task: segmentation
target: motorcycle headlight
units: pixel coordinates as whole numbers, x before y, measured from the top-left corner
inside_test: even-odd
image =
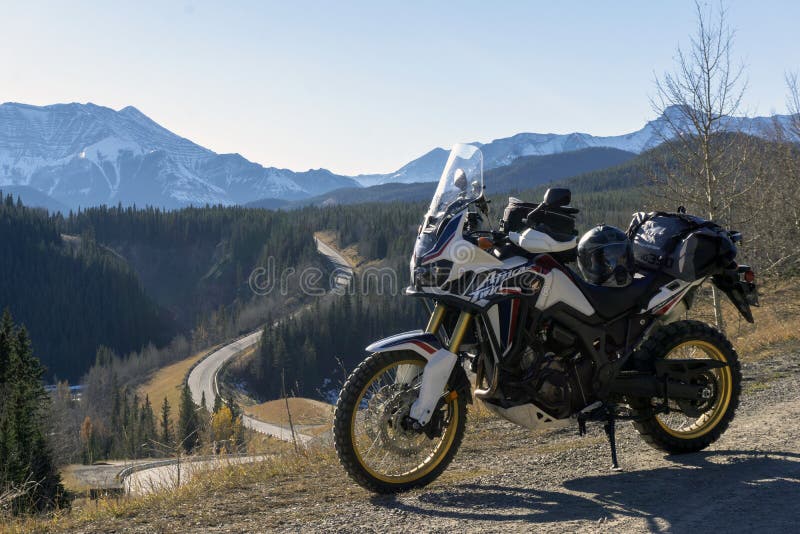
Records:
[[[441,286],[447,279],[449,275],[450,269],[447,267],[434,264],[429,264],[427,265],[415,267],[413,274],[414,285],[418,287],[422,287]]]

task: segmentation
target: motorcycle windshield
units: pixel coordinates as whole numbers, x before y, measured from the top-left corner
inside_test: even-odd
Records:
[[[458,208],[479,197],[483,190],[483,157],[479,148],[475,145],[463,144],[456,144],[452,148],[426,215],[426,221],[430,224],[435,224],[449,210]]]

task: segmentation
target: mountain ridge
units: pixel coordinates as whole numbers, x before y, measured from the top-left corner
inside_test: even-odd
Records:
[[[201,204],[240,204],[257,197],[272,196],[294,199],[315,195],[332,188],[359,185],[353,179],[328,172],[307,171],[302,173],[260,165],[247,160],[239,154],[218,154],[164,128],[131,105],[118,111],[91,103],[83,104],[74,103],[39,106],[17,103],[0,104],[0,186],[28,186],[72,208],[101,204],[145,204],[171,208]]]
[[[639,154],[662,143],[667,132],[668,119],[679,127],[688,129],[683,118],[683,113],[678,106],[669,106],[661,116],[649,121],[640,129],[630,133],[611,136],[596,136],[581,132],[573,132],[564,134],[523,132],[508,137],[495,139],[487,143],[471,142],[481,148],[484,158],[484,171],[508,165],[520,157],[571,152],[592,147],[616,149]],[[407,183],[436,181],[447,160],[448,150],[435,148],[403,166],[397,171],[383,175],[366,175],[353,177],[364,185],[373,185],[391,182]],[[762,137],[771,135],[776,121],[786,130],[792,116],[775,114],[769,117],[726,117],[721,130],[743,132]],[[800,142],[800,138],[794,137],[794,142]]]
[[[601,147],[592,147],[574,151],[543,155],[521,156],[508,165],[487,170],[485,174],[486,191],[490,194],[527,190],[542,184],[565,179],[587,173],[615,167],[635,158],[637,154],[617,149]],[[278,199],[261,199],[245,204],[246,207],[252,207],[270,209],[295,209],[311,205],[324,207],[334,205],[392,201],[411,202],[427,200],[432,196],[436,182],[390,182],[372,185],[361,188],[345,188],[333,190],[314,197],[293,201],[285,201]]]
[[[72,103],[41,106],[10,102],[0,105],[0,188],[25,188],[37,191],[54,200],[52,206],[63,205],[70,209],[106,204],[149,205],[171,209],[192,205],[217,204],[228,205],[252,203],[261,199],[275,199],[277,204],[313,199],[332,191],[392,183],[425,183],[437,181],[449,152],[438,146],[390,173],[349,176],[336,174],[324,168],[301,171],[262,166],[236,153],[220,154],[167,130],[134,106],[127,106],[117,111],[91,103]],[[667,118],[680,119],[680,110],[673,107],[635,132],[614,136],[596,136],[579,132],[565,134],[524,132],[481,144],[485,171],[509,165],[519,158],[574,152],[589,148],[608,148],[638,154],[663,142],[661,132]],[[771,117],[728,117],[723,129],[766,136],[775,122],[786,124],[791,116],[775,115]]]

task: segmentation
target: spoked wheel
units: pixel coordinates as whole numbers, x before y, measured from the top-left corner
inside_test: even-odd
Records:
[[[463,437],[466,420],[466,399],[445,392],[441,405],[423,430],[413,429],[407,417],[412,404],[417,399],[426,360],[415,353],[406,351],[372,354],[350,376],[339,397],[334,416],[334,444],[341,463],[352,478],[363,487],[376,493],[394,493],[426,485],[439,476],[453,458]]]
[[[639,399],[634,403],[634,409],[645,415],[644,419],[634,422],[635,428],[652,447],[674,454],[699,451],[716,441],[727,428],[734,416],[741,390],[741,372],[737,354],[725,336],[711,326],[695,321],[681,321],[666,326],[645,342],[640,349],[641,357],[649,359],[665,358],[670,359],[712,359],[725,362],[727,366],[710,370],[695,378],[692,383],[705,387],[704,399],[693,401],[669,399],[669,412],[652,414],[654,407],[663,403],[663,399]]]

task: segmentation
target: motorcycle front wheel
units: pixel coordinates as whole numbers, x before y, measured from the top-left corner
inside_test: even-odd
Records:
[[[361,486],[375,493],[395,493],[426,485],[438,477],[452,460],[462,441],[466,424],[466,400],[454,392],[443,392],[443,401],[432,417],[430,423],[421,431],[412,428],[407,417],[413,402],[417,399],[426,360],[414,352],[398,351],[372,354],[364,360],[349,377],[340,394],[334,414],[334,444],[339,460],[350,476]]]

